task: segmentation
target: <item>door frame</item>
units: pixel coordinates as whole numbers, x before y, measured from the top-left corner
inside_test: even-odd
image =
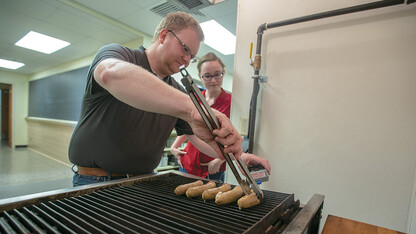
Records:
[[[9,147],[12,147],[12,116],[11,117],[12,111],[12,85],[9,85],[9,100],[8,117],[8,143]]]

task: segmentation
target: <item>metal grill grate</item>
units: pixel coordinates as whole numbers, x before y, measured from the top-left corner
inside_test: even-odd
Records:
[[[276,216],[293,203],[293,195],[269,191],[264,191],[265,197],[264,201],[257,206],[244,210],[239,210],[236,203],[218,207],[213,201],[204,202],[201,198],[190,199],[185,196],[176,196],[173,192],[176,186],[194,181],[194,179],[170,173],[170,176],[148,181],[139,181],[133,185],[123,186],[116,186],[97,190],[89,194],[52,201],[46,201],[37,204],[0,213],[0,231],[8,233],[89,233],[106,232],[115,233],[236,233],[265,231],[276,220]]]

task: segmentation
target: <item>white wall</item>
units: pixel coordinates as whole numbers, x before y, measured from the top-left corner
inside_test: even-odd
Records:
[[[322,227],[328,214],[344,217],[400,231],[406,231],[415,178],[416,152],[416,104],[416,69],[416,8],[415,4],[396,6],[267,30],[263,36],[261,75],[268,75],[268,81],[262,84],[259,98],[254,153],[266,158],[271,162],[272,170],[270,181],[262,185],[265,189],[294,194],[302,202],[308,201],[314,193],[325,194]],[[237,23],[237,46],[235,60],[231,119],[236,127],[240,117],[248,117],[254,70],[247,64],[249,42],[256,43],[258,25],[371,2],[362,0],[318,1],[240,0]]]
[[[12,133],[11,131],[12,139],[12,149],[17,145],[27,145],[28,134],[27,133],[27,124],[25,118],[28,114],[28,78],[27,76],[5,71],[0,70],[0,83],[4,83],[12,85],[12,114],[11,112],[12,120]]]

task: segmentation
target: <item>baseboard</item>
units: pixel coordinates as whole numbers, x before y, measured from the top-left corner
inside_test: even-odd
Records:
[[[15,148],[27,148],[27,145],[15,145]]]

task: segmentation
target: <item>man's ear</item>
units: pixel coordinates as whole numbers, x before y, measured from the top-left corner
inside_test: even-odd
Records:
[[[166,39],[167,36],[169,32],[167,29],[162,29],[160,32],[158,39],[160,44],[163,44]]]

